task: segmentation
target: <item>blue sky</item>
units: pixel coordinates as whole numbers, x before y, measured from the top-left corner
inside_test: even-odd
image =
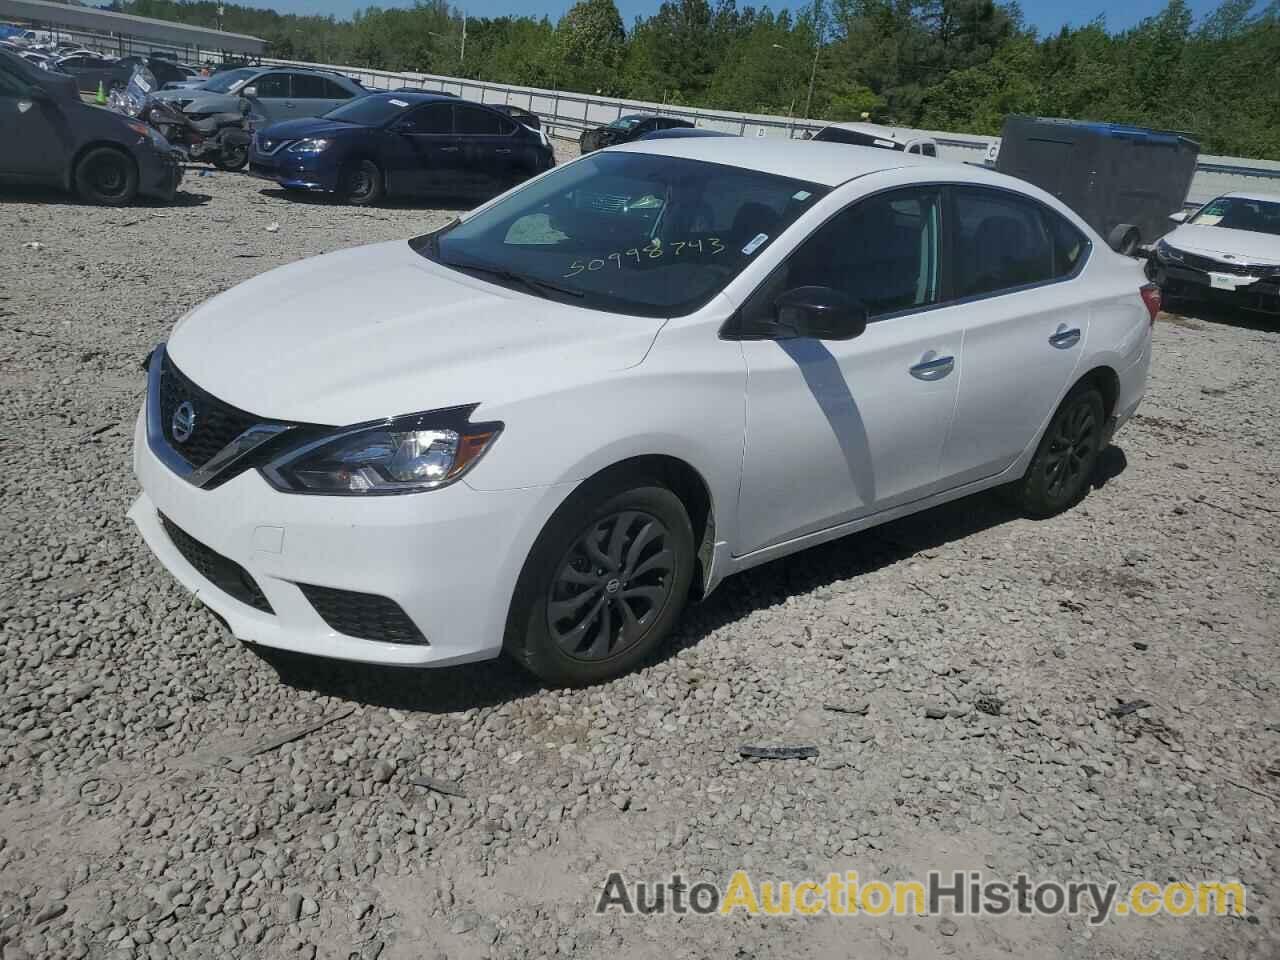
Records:
[[[1022,7],[1027,21],[1042,33],[1056,32],[1062,24],[1081,25],[1104,13],[1110,29],[1124,29],[1157,12],[1165,6],[1165,0],[1128,0],[1121,4],[1099,0],[1023,0]],[[548,15],[554,20],[563,14],[574,0],[450,0],[472,16],[530,15],[537,16]],[[353,11],[372,5],[370,0],[276,0],[269,2],[238,0],[246,5],[272,7],[282,12],[334,15],[340,18],[349,17]],[[637,15],[649,15],[657,9],[662,0],[615,0],[628,27]],[[1189,0],[1191,7],[1199,17],[1218,6],[1219,0]],[[377,5],[384,7],[413,6],[412,0],[385,0]],[[776,0],[770,6],[777,8],[800,5]],[[739,7],[747,6],[753,0],[737,0]],[[755,6],[764,6],[762,0],[755,0]]]

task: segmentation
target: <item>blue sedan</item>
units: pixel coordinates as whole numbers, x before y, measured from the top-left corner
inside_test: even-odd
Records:
[[[318,118],[288,120],[255,131],[250,153],[250,172],[291,189],[334,193],[357,205],[372,205],[385,197],[405,198],[429,195],[456,197],[490,197],[554,166],[554,155],[546,136],[486,106],[436,94],[399,92],[362,96]]]

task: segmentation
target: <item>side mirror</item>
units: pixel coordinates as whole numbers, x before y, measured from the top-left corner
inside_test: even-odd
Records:
[[[778,297],[774,305],[777,326],[794,337],[824,340],[849,340],[861,335],[866,329],[868,314],[866,307],[840,291],[828,287],[804,286],[787,291]]]
[[[240,91],[240,95],[245,98],[256,98],[258,94],[257,86],[247,86]]]
[[[1170,214],[1168,219],[1174,222],[1179,223],[1185,222],[1189,215],[1187,211],[1183,210],[1179,210]]]

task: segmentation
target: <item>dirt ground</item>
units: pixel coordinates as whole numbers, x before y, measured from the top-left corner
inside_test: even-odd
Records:
[[[0,953],[4,959],[59,957],[181,958],[668,957],[1280,957],[1280,662],[1280,392],[1280,322],[1183,306],[1159,318],[1148,400],[1107,452],[1090,496],[1077,509],[1042,523],[1015,517],[994,495],[977,496],[732,578],[688,615],[668,651],[634,675],[585,691],[547,691],[505,662],[417,673],[312,661],[241,646],[153,560],[124,515],[137,490],[130,468],[131,431],[145,385],[139,362],[188,308],[266,269],[337,248],[419,234],[453,217],[453,210],[295,202],[258,180],[191,167],[176,204],[100,210],[48,193],[0,193]],[[990,878],[1242,881],[1249,917],[1114,919],[1092,927],[1082,917],[645,917],[592,911],[611,869],[635,879],[726,882],[739,866],[763,880],[802,880],[855,869],[863,879],[918,879],[929,869],[980,871]],[[737,755],[746,744],[817,744],[816,759],[751,763]],[[462,798],[414,785],[423,775],[460,785]]]

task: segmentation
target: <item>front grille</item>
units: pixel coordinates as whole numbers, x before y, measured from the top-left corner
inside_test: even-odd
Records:
[[[223,402],[196,385],[175,366],[166,353],[162,364],[160,384],[160,417],[165,441],[185,460],[194,467],[202,466],[229,443],[250,427],[267,421]],[[194,411],[194,427],[185,441],[179,441],[173,434],[174,414],[183,402],[190,403]]]
[[[1171,260],[1172,263],[1203,272],[1215,272],[1241,276],[1256,276],[1261,277],[1280,276],[1280,265],[1263,265],[1226,261],[1194,254],[1183,251],[1176,251],[1181,255],[1181,259]]]
[[[235,599],[262,612],[274,614],[273,609],[258,585],[247,571],[232,560],[214,551],[189,535],[164,515],[160,514],[161,523],[174,545],[191,566],[212,584]]]
[[[402,608],[391,599],[382,596],[298,583],[297,585],[324,621],[335,631],[352,637],[393,643],[426,645],[428,641]]]

